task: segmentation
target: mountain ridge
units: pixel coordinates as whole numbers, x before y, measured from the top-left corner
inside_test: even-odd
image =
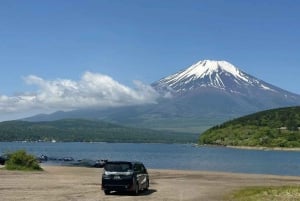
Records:
[[[162,130],[170,130],[184,132],[200,133],[210,127],[228,120],[251,113],[274,108],[300,105],[300,95],[292,93],[270,84],[254,77],[240,70],[233,65],[225,61],[220,61],[204,60],[196,63],[178,72],[152,83],[152,87],[161,94],[161,98],[154,104],[121,107],[104,109],[94,108],[83,110],[78,110],[67,112],[60,112],[47,115],[41,115],[24,119],[30,121],[37,121],[41,119],[45,120],[49,119],[53,120],[70,117],[94,119],[102,120],[115,123],[119,123],[123,125]]]

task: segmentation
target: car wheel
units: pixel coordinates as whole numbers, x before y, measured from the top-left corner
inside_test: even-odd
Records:
[[[109,195],[110,193],[110,191],[108,190],[104,190],[105,195]]]
[[[139,183],[137,181],[135,187],[134,191],[134,195],[138,195],[139,191]]]
[[[149,188],[149,180],[146,181],[146,186],[144,190],[146,190],[146,192]]]

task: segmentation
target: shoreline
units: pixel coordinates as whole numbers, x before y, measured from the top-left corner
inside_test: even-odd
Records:
[[[300,174],[298,175],[273,174],[261,173],[238,172],[226,171],[203,170],[189,169],[165,169],[151,168],[147,168],[148,171],[153,172],[175,173],[194,174],[192,173],[199,174],[205,174],[226,175],[231,175],[252,176],[256,176],[277,177],[285,177],[298,178],[298,176],[300,180]],[[12,170],[8,170],[4,169],[5,165],[0,165],[0,174],[2,172],[1,171],[14,172],[20,172],[20,173],[24,172],[33,173],[44,172],[44,170],[51,169],[65,169],[72,168],[77,169],[75,168],[82,169],[90,169],[96,171],[98,171],[102,173],[103,169],[103,168],[84,166],[68,165],[64,165],[56,164],[52,163],[52,164],[43,163],[39,165],[44,169],[41,171],[30,171]]]
[[[292,148],[276,147],[259,147],[243,146],[224,146],[227,148],[240,149],[251,150],[255,150],[270,151],[300,151],[300,148]]]
[[[266,147],[260,146],[262,147],[252,146],[240,146],[224,145],[212,145],[206,144],[204,145],[194,144],[191,146],[198,147],[214,147],[219,148],[217,147],[223,148],[221,147],[226,148],[239,149],[250,150],[254,150],[271,151],[300,151],[300,147],[294,148],[278,147]]]

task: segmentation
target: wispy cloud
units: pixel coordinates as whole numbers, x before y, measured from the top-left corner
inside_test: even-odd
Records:
[[[159,95],[152,87],[139,81],[134,81],[135,87],[131,88],[121,84],[109,76],[97,73],[85,72],[79,81],[77,81],[66,79],[46,80],[40,77],[33,75],[28,76],[24,78],[25,82],[29,85],[35,85],[38,89],[34,92],[25,92],[20,95],[12,96],[0,95],[0,120],[6,119],[6,116],[18,116],[18,114],[42,112],[50,112],[58,110],[69,110],[92,107],[100,108],[121,106],[151,103],[155,103]]]

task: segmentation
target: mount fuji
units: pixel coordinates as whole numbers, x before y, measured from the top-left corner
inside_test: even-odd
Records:
[[[161,79],[155,82],[151,85],[161,96],[156,104],[152,104],[104,109],[78,110],[67,112],[59,112],[48,115],[39,115],[26,119],[30,121],[55,120],[65,118],[86,118],[99,119],[131,126],[160,129],[174,130],[184,132],[199,133],[212,126],[223,122],[227,120],[251,113],[263,110],[281,107],[300,105],[300,95],[292,93],[267,83],[248,74],[226,61],[220,61],[204,60],[198,62],[187,68],[174,74]]]
[[[281,89],[256,78],[240,70],[236,67],[228,62],[224,61],[218,61],[204,60],[199,62],[184,70],[164,78],[152,84],[155,89],[161,93],[169,92],[176,96],[183,96],[191,93],[200,92],[201,90],[210,89],[218,90],[221,92],[235,95],[246,96],[250,98],[254,95],[261,95],[265,96],[273,94],[274,96],[281,97],[286,101],[292,104],[295,100],[297,104],[300,96]]]

